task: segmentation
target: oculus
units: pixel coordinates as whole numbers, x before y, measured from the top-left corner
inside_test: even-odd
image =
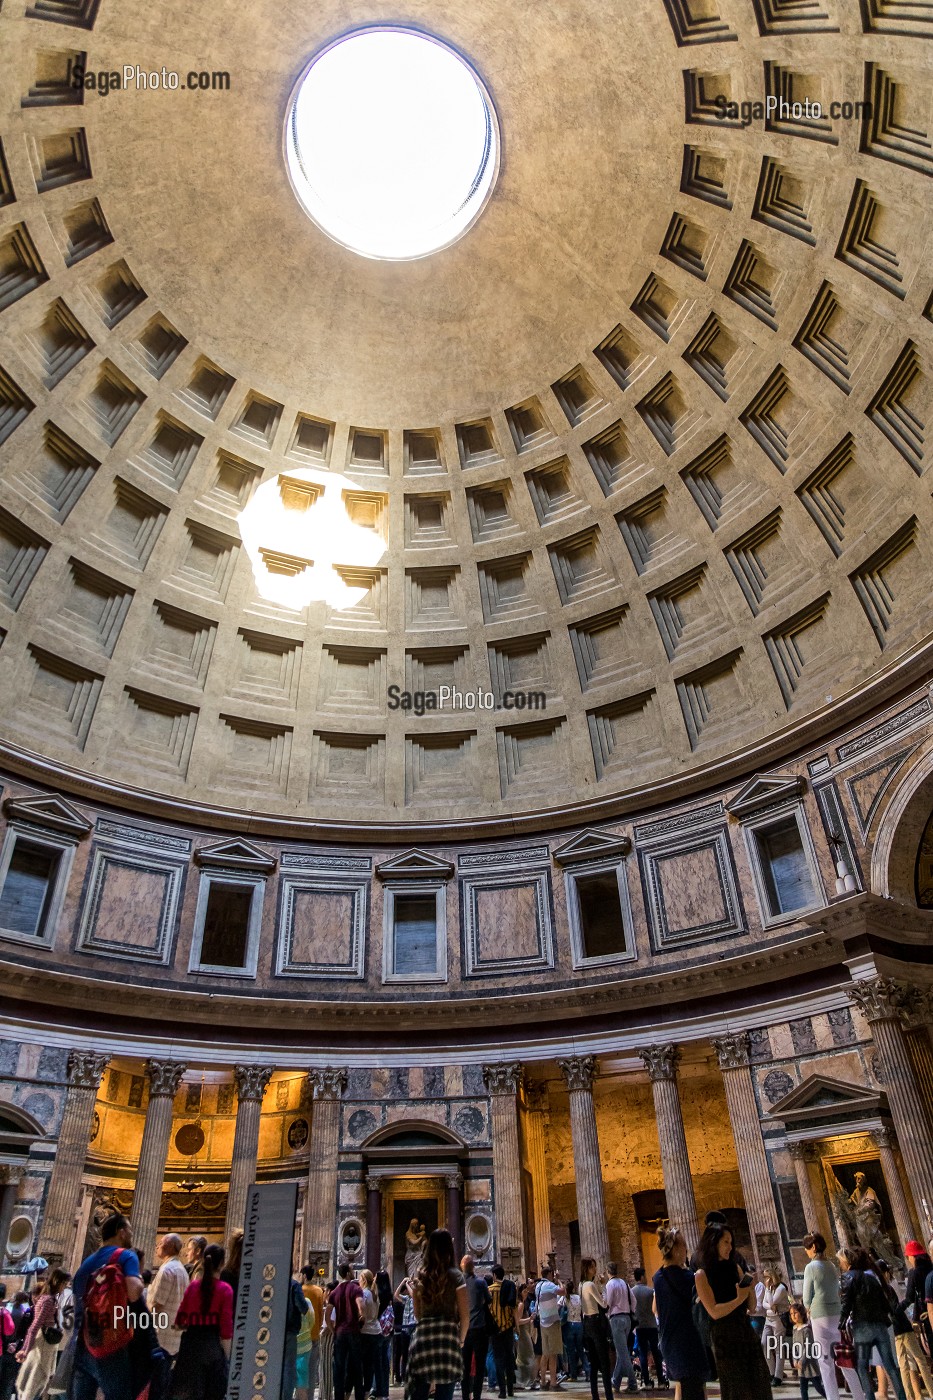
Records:
[[[476,73],[459,54],[433,36],[408,28],[372,27],[347,34],[319,52],[305,68],[290,98],[285,129],[285,161],[296,197],[311,219],[335,241],[365,257],[389,261],[421,258],[458,240],[476,220],[493,190],[499,167],[499,133],[492,102]]]

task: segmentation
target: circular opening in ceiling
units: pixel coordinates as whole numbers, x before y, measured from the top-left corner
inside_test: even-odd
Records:
[[[499,169],[499,137],[493,104],[476,74],[456,52],[432,36],[414,30],[382,27],[357,31],[333,43],[314,57],[300,78],[290,99],[285,134],[286,163],[295,193],[306,212],[332,239],[364,256],[388,261],[420,258],[454,242],[475,222],[488,200]]]

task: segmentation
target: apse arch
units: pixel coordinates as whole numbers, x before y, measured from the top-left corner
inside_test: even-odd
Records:
[[[870,871],[870,887],[873,892],[887,898],[897,898],[909,904],[916,904],[915,871],[919,844],[933,808],[933,736],[920,746],[908,771],[893,789],[882,811],[875,834]]]
[[[465,1150],[467,1145],[462,1138],[445,1126],[427,1120],[407,1119],[382,1126],[369,1136],[361,1145],[361,1151],[393,1149],[415,1149],[420,1148]]]

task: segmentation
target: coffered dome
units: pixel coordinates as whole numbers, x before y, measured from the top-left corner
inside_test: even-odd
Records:
[[[289,181],[282,138],[294,85],[316,52],[383,17],[363,5],[198,7],[119,0],[8,1],[0,15],[3,90],[0,175],[0,731],[13,767],[78,791],[122,789],[123,800],[224,819],[221,809],[338,825],[506,823],[519,814],[606,813],[758,767],[876,704],[924,672],[930,629],[931,70],[932,6],[923,0],[629,0],[623,5],[507,5],[498,0],[412,0],[400,20],[466,57],[489,97],[501,140],[497,181],[476,221],[448,247],[410,262],[364,258],[329,238],[303,211]],[[345,592],[289,607],[261,581],[301,578],[312,564],[322,474],[342,475],[347,528],[370,543],[335,560]],[[271,482],[273,503],[248,554],[239,517]],[[447,689],[464,699],[418,715],[403,698]],[[308,514],[308,550],[283,538],[296,512]],[[128,88],[101,94],[124,64],[134,66]]]

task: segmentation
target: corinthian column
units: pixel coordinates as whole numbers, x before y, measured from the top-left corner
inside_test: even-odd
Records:
[[[96,1098],[103,1072],[110,1056],[90,1051],[74,1051],[69,1054],[67,1067],[68,1085],[62,1122],[60,1127],[39,1238],[38,1252],[53,1266],[61,1264],[68,1245],[80,1194]]]
[[[933,1233],[933,1133],[921,1090],[911,1062],[903,1019],[910,1009],[911,989],[905,984],[890,978],[879,977],[855,983],[847,989],[849,997],[863,1013],[870,1025],[884,1079],[886,1093],[914,1202],[920,1215],[921,1238],[925,1240]]]
[[[897,1139],[891,1127],[883,1127],[872,1132],[871,1136],[879,1150],[879,1158],[892,1209],[895,1227],[902,1249],[907,1240],[917,1237],[918,1233],[915,1217],[903,1185],[897,1159]]]
[[[546,1131],[548,1120],[548,1093],[546,1081],[531,1083],[526,1082],[524,1087],[525,1111],[523,1118],[525,1155],[532,1181],[534,1220],[534,1236],[536,1259],[528,1262],[530,1266],[543,1264],[552,1248],[552,1231],[550,1215],[546,1151]]]
[[[173,1100],[187,1067],[186,1063],[167,1060],[148,1059],[145,1065],[145,1073],[149,1083],[149,1095],[138,1165],[132,1212],[133,1241],[135,1249],[142,1254],[146,1265],[152,1267],[173,1115]]]
[[[337,1208],[337,1189],[341,1096],[347,1085],[347,1069],[327,1067],[309,1069],[308,1078],[314,1097],[305,1221],[305,1253],[326,1257],[325,1271],[329,1277],[331,1270]]]
[[[684,1234],[688,1244],[688,1254],[692,1252],[699,1240],[697,1212],[677,1080],[678,1047],[671,1043],[638,1049],[638,1053],[647,1068],[652,1087],[669,1221]]]
[[[601,1162],[592,1084],[600,1069],[594,1056],[573,1057],[558,1061],[569,1092],[571,1129],[576,1182],[577,1206],[581,1256],[594,1258],[600,1271],[607,1267],[610,1253],[604,1199]]]
[[[256,1175],[261,1111],[264,1094],[274,1071],[272,1067],[235,1065],[234,1076],[237,1092],[237,1105],[231,1170],[225,1224],[225,1237],[229,1240],[232,1231],[244,1226],[247,1195]]]
[[[808,1164],[813,1158],[813,1148],[810,1143],[796,1142],[788,1146],[793,1163],[807,1229],[808,1233],[818,1229],[823,1233],[819,1218],[817,1201]]]
[[[520,1272],[524,1272],[524,1236],[517,1096],[523,1080],[523,1065],[518,1061],[483,1065],[483,1078],[491,1097],[491,1120],[497,1243],[499,1249],[520,1250],[522,1261]]]
[[[747,1032],[713,1039],[724,1082],[729,1117],[734,1138],[743,1193],[755,1254],[759,1267],[782,1258],[781,1234],[751,1076]]]

